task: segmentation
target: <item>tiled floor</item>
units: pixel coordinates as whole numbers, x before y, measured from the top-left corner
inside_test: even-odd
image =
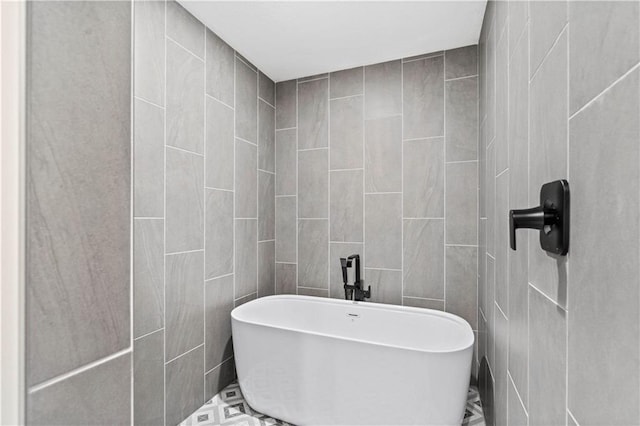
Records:
[[[238,384],[234,382],[228,386],[194,413],[187,419],[180,424],[180,426],[208,426],[223,425],[262,426],[279,425],[288,426],[288,423],[275,419],[252,410],[246,402],[243,397]],[[478,389],[472,386],[469,390],[465,416],[462,426],[481,426],[485,425]]]

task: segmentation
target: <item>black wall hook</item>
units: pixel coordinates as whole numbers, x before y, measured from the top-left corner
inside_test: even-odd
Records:
[[[533,208],[518,210],[510,210],[509,216],[510,234],[510,244],[512,249],[516,251],[516,229],[523,228],[536,229],[540,230],[540,244],[543,249],[557,255],[567,255],[569,246],[570,196],[568,180],[558,180],[543,185],[540,192],[540,205]]]

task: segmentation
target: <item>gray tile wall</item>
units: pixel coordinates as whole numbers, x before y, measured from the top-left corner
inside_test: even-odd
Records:
[[[276,293],[293,293],[344,298],[339,258],[356,253],[361,254],[364,283],[372,287],[371,301],[444,310],[461,315],[476,329],[477,315],[478,105],[477,46],[463,48],[330,73],[276,84],[275,211]]]
[[[26,217],[26,420],[28,424],[65,425],[131,424],[131,382],[132,354],[130,306],[131,206],[131,79],[131,4],[126,2],[28,2],[27,7],[27,38]],[[141,283],[141,292],[150,296],[151,302],[145,311],[147,319],[140,327],[155,327],[158,323],[158,305],[153,298],[158,276],[150,273]],[[151,223],[139,233],[143,241],[152,241],[156,223]],[[148,170],[139,177],[139,184],[153,192],[155,185],[148,178]],[[142,121],[153,122],[159,118],[148,109],[141,111]],[[160,203],[156,197],[140,205],[141,210],[152,209]],[[151,158],[157,155],[156,145],[149,144],[147,153]],[[154,133],[141,136],[145,141],[158,135]],[[150,263],[157,260],[154,252],[149,254]]]
[[[275,192],[278,185],[291,185],[276,180],[275,149],[275,84],[174,1],[139,0],[134,3],[135,22],[134,55],[134,276],[134,418],[134,424],[173,425],[181,421],[230,382],[235,376],[231,338],[230,313],[233,307],[249,299],[276,293],[275,262],[276,203]]]
[[[597,1],[589,2],[507,2],[488,3],[479,45],[480,124],[479,153],[480,164],[479,272],[478,324],[479,336],[479,359],[487,358],[493,384],[495,421],[499,424],[594,424],[624,425],[640,423],[640,277],[638,258],[640,251],[640,180],[638,157],[640,153],[640,67],[640,4],[636,2]],[[571,239],[568,257],[553,257],[542,251],[535,231],[518,231],[518,251],[508,249],[508,209],[537,206],[541,184],[559,178],[568,178],[571,188]]]

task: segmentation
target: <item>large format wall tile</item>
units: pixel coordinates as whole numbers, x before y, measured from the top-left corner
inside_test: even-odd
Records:
[[[363,229],[364,225],[363,220],[363,170],[350,170],[348,171],[334,171],[330,172],[331,189],[330,196],[330,241],[359,242],[363,242]]]
[[[297,227],[296,200],[296,196],[276,197],[276,261],[283,262],[296,262]]]
[[[205,170],[205,187],[232,190],[234,189],[234,110],[219,101],[207,96],[206,103],[206,125]]]
[[[160,219],[134,219],[134,244],[133,248],[134,270],[133,284],[134,288],[134,309],[133,313],[134,321],[134,338],[162,328],[164,323],[164,221]]]
[[[257,73],[243,61],[236,57],[235,97],[236,101],[235,108],[235,116],[236,120],[235,127],[237,137],[253,143],[257,143]]]
[[[156,0],[134,1],[134,14],[135,18],[134,27],[134,84],[135,96],[142,98],[157,105],[164,106],[165,86],[165,2]]]
[[[166,98],[166,127],[167,131],[166,140],[167,145],[202,154],[204,147],[204,65],[202,60],[197,58],[180,46],[168,39],[166,46],[167,63],[166,68],[167,79]]]
[[[402,119],[399,115],[392,117],[365,121],[365,192],[398,192],[402,190]]]
[[[134,341],[133,348],[133,387],[134,391],[133,400],[134,425],[152,426],[164,424],[164,330],[160,330]]]
[[[462,78],[472,76],[478,74],[477,56],[477,45],[472,45],[450,50],[445,52],[445,68],[446,72],[445,79],[451,79]]]
[[[203,171],[203,157],[198,155],[175,149],[167,148],[166,153],[166,251],[168,253],[190,250],[202,249],[204,228],[203,223],[203,184],[204,180]]]
[[[298,151],[298,197],[299,201],[298,212],[300,218],[328,218],[328,196],[328,149],[318,149],[320,150]]]
[[[330,73],[330,98],[338,98],[363,94],[364,76],[364,68],[361,67],[354,68]]]
[[[275,240],[275,174],[259,171],[258,180],[258,241],[271,240]]]
[[[205,279],[209,279],[228,274],[233,273],[233,251],[234,247],[233,230],[233,193],[228,191],[205,189],[206,198],[205,255]]]
[[[387,62],[368,66],[364,69],[365,74],[364,78],[365,104],[365,119],[373,119],[386,117],[394,115],[398,115],[402,113],[402,64],[400,60]]]
[[[231,358],[212,370],[207,372],[205,376],[205,401],[208,401],[216,395],[230,383],[234,381],[236,378],[234,359]]]
[[[473,245],[477,244],[477,162],[471,162],[469,163],[454,163],[446,165],[446,244],[468,244]]]
[[[376,269],[366,269],[366,279],[364,282],[364,287],[365,289],[371,286],[371,297],[369,301],[373,302],[400,305],[402,305],[402,271],[396,271]]]
[[[168,361],[203,343],[204,317],[203,284],[204,268],[203,251],[196,251],[166,256],[166,356]]]
[[[258,94],[259,98],[263,100],[272,106],[275,106],[275,83],[266,75],[259,70],[259,77],[258,86],[259,84]]]
[[[227,275],[222,277],[210,280],[205,282],[205,371],[209,371],[233,355],[231,336],[231,311],[234,306],[234,279],[233,275]]]
[[[280,82],[276,84],[276,129],[285,129],[295,127],[297,126],[297,80],[291,80],[284,82]]]
[[[364,134],[363,111],[363,96],[354,96],[346,98],[333,100],[330,101],[330,169],[350,169],[363,167],[363,150]]]
[[[366,245],[366,262],[364,266],[371,268],[401,269],[402,265],[402,200],[400,194],[366,194],[365,199],[365,234],[367,238]]]
[[[492,371],[494,375],[495,384],[494,385],[494,413],[495,425],[508,425],[507,421],[508,399],[508,374],[508,321],[501,310],[496,308],[495,312],[493,333],[495,357]],[[554,424],[559,423],[540,423],[541,425]]]
[[[328,245],[329,237],[328,220],[320,220],[298,219],[298,245],[299,255],[298,285],[304,287],[321,288],[328,289]]]
[[[477,77],[470,77],[446,82],[446,127],[447,161],[461,161],[474,160],[478,158],[477,147],[478,123],[477,92]]]
[[[94,425],[129,425],[131,421],[131,351],[120,356],[28,395],[26,403],[27,407],[26,420],[28,424],[39,425],[83,426]]]
[[[507,417],[509,420],[510,424],[517,426],[518,425],[522,426],[528,424],[528,417],[518,394],[518,390],[514,386],[513,381],[509,380],[508,389],[508,402]]]
[[[213,32],[206,28],[206,90],[207,94],[232,107],[234,106],[234,68],[235,54],[233,49]]]
[[[564,0],[559,1],[533,1],[529,3],[530,23],[530,44],[531,48],[530,57],[531,62],[530,71],[533,77],[542,62],[566,24],[567,20],[567,2]]]
[[[570,174],[572,212],[571,235],[571,283],[569,299],[569,408],[580,424],[633,424],[640,416],[638,402],[640,386],[639,358],[639,275],[638,211],[640,207],[640,177],[638,165],[640,131],[638,118],[640,111],[638,96],[639,72],[635,70],[606,93],[599,102],[594,103],[570,120]],[[603,226],[601,211],[593,205],[607,206],[608,224]],[[606,374],[584,374],[585,369]],[[596,386],[599,392],[591,392]]]
[[[275,241],[258,242],[258,297],[268,296],[275,294]]]
[[[134,123],[134,216],[141,217],[164,217],[164,110],[152,104],[136,99],[134,105],[135,118]]]
[[[235,168],[235,217],[240,218],[257,218],[257,146],[240,139],[236,139]]]
[[[506,315],[509,315],[508,307],[509,293],[509,258],[509,224],[508,220],[509,210],[509,175],[510,171],[504,171],[496,180],[495,211],[495,301]],[[518,237],[524,232],[520,231]]]
[[[26,81],[26,236],[25,264],[26,300],[26,385],[34,385],[126,348],[130,342],[131,144],[131,5],[119,2],[78,3],[74,2],[54,3],[41,2],[29,4],[27,30],[29,41]],[[34,423],[91,422],[88,409],[82,408],[76,413],[66,410],[78,401],[55,398],[51,392],[73,392],[71,382],[63,382],[29,398],[39,404],[32,409]],[[96,421],[122,420],[117,409],[129,409],[128,403],[121,406],[122,396],[116,395],[115,400],[99,407],[91,397],[86,403],[97,410]],[[120,391],[109,383],[96,394],[107,396]],[[130,380],[130,374],[123,372],[117,379]],[[78,389],[80,394],[87,393],[87,386]]]
[[[495,166],[496,176],[508,168],[508,154],[509,150],[508,127],[508,76],[509,63],[508,50],[508,36],[507,31],[504,31],[498,40],[496,46],[495,83],[495,137],[494,141],[495,147]]]
[[[275,110],[272,106],[261,100],[259,100],[258,117],[258,169],[271,172],[275,172]]]
[[[185,419],[192,413],[198,409],[204,402],[204,349],[202,345],[188,353],[170,362],[166,366],[166,425],[176,425]]]
[[[417,218],[436,217],[444,217],[444,138],[434,138],[408,141],[404,142],[403,157],[403,217]]]
[[[448,246],[446,249],[446,282],[445,289],[446,311],[458,315],[467,320],[473,329],[477,329],[477,255],[478,251],[477,247],[464,247]]]
[[[444,136],[444,56],[438,56],[403,63],[403,139],[409,139],[439,136]]]
[[[173,0],[167,0],[166,5],[166,35],[173,40],[200,58],[204,58],[204,43],[205,29],[204,25],[179,4]]]
[[[257,292],[257,219],[235,219],[235,268],[234,270],[236,279],[235,290],[235,299]]]
[[[276,186],[275,190],[277,195],[295,195],[297,187],[297,152],[296,129],[282,130],[276,132]]]
[[[299,104],[298,109],[298,149],[306,149],[328,147],[328,79],[320,79],[298,84],[298,100]]]
[[[444,299],[444,224],[442,219],[405,219],[403,223],[404,231],[404,241],[402,250],[404,262],[403,278],[404,286],[404,296],[437,299]]]
[[[296,264],[282,263],[276,263],[276,291],[275,289],[276,294],[297,294],[297,287],[297,271]]]

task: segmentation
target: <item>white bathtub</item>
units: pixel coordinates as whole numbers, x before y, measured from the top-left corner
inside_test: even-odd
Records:
[[[261,298],[244,304],[232,310],[232,326],[235,360],[240,387],[249,405],[259,412],[299,425],[460,425],[463,418],[470,376],[474,335],[468,323],[460,317],[439,311],[390,305],[291,295]]]

